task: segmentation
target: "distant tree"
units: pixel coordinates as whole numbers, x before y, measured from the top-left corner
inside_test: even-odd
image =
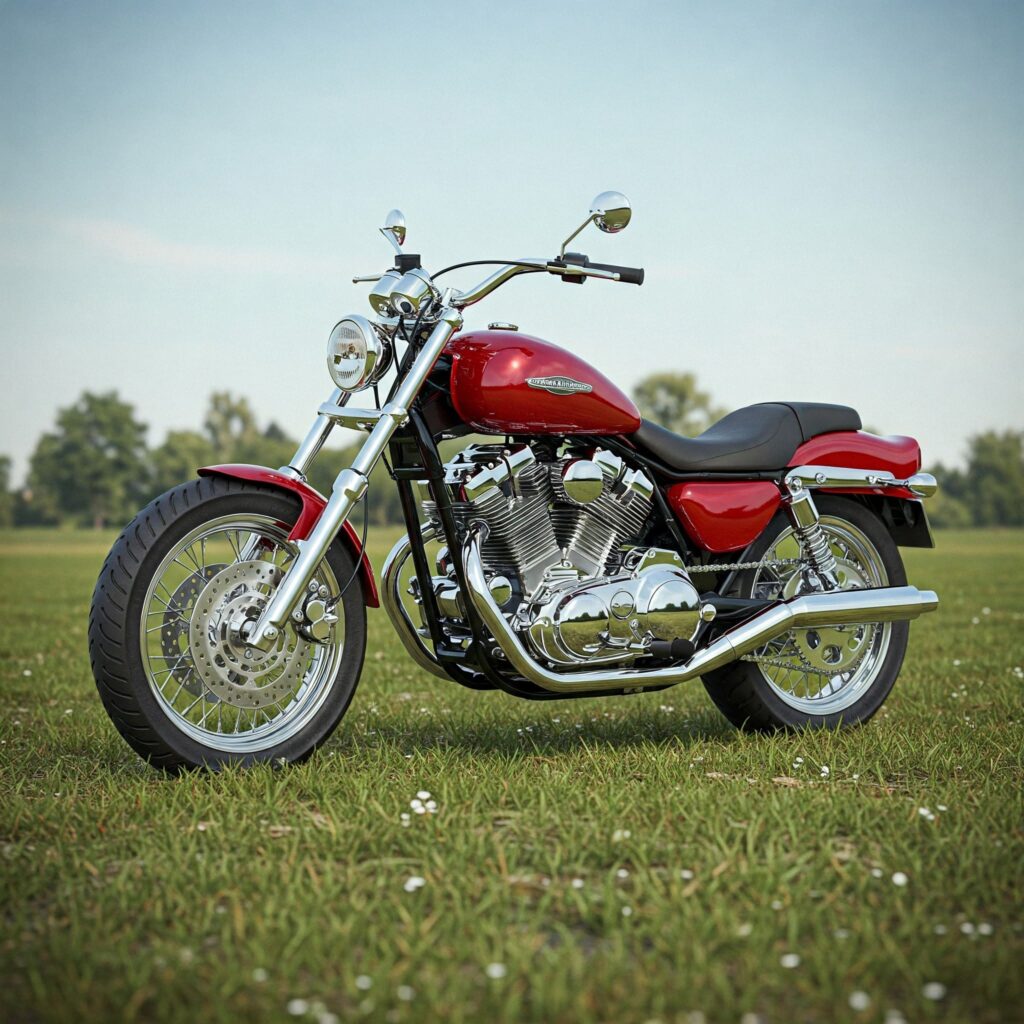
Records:
[[[691,373],[682,372],[661,372],[645,377],[634,388],[633,397],[643,415],[666,428],[687,436],[696,436],[724,415],[724,411],[714,406],[709,394],[699,389],[695,376]]]
[[[203,426],[212,446],[217,460],[236,461],[235,452],[240,445],[253,441],[259,434],[256,424],[256,418],[247,399],[243,397],[234,397],[228,392],[216,392],[211,395]]]
[[[2,455],[0,459],[0,528],[6,528],[13,525],[15,499],[10,490],[10,482],[12,462],[10,456]]]
[[[111,523],[122,523],[132,516],[151,488],[145,436],[148,427],[135,419],[134,407],[120,400],[116,392],[97,394],[85,392],[75,404],[58,411],[56,430],[41,438],[30,460],[29,490],[39,512],[73,518],[99,528]]]
[[[194,431],[170,431],[162,444],[151,452],[152,475],[152,491],[154,495],[160,494],[174,486],[194,478],[198,468],[217,462],[213,445],[208,438]]]
[[[1015,526],[1024,525],[1024,432],[1009,431],[1002,433],[991,431],[970,438],[967,476],[969,483],[968,493],[965,497],[973,508],[975,525],[984,526],[994,525]]]

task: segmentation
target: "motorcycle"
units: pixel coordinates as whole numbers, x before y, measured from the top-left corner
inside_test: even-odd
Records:
[[[336,386],[287,466],[215,465],[155,499],[134,518],[114,544],[96,583],[89,624],[89,653],[102,702],[123,738],[150,764],[168,770],[305,759],[328,738],[347,710],[361,675],[366,645],[366,608],[382,604],[412,662],[445,682],[537,700],[641,693],[701,678],[713,702],[734,724],[750,731],[849,726],[869,720],[885,700],[902,668],[911,620],[938,607],[937,595],[908,585],[899,546],[934,547],[922,501],[937,490],[913,438],[866,433],[854,408],[810,402],[767,402],[733,411],[696,438],[681,436],[646,419],[612,381],[571,353],[505,323],[462,332],[464,311],[516,276],[545,273],[580,286],[590,279],[642,285],[644,269],[598,263],[567,247],[590,224],[611,235],[628,226],[632,209],[623,194],[603,192],[554,259],[472,260],[429,274],[405,247],[405,219],[393,210],[380,230],[395,251],[391,270],[352,281],[369,284],[373,318],[347,315],[330,332],[326,366]],[[377,583],[365,550],[365,504],[361,536],[350,522],[381,459],[397,489],[407,532],[390,552]],[[336,426],[366,432],[365,440],[326,498],[306,483],[307,470]],[[465,292],[437,282],[450,271],[479,265],[497,268]],[[439,445],[462,438],[463,448],[445,459]],[[370,393],[375,401],[351,406],[352,395]]]

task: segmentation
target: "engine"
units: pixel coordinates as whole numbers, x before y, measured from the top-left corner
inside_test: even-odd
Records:
[[[603,449],[539,459],[529,445],[471,445],[446,464],[445,486],[450,489],[459,530],[481,522],[488,527],[481,554],[492,597],[538,659],[564,669],[630,661],[647,654],[652,640],[693,639],[701,622],[701,603],[678,554],[640,544],[653,507],[653,484],[641,471],[629,469],[621,458]],[[442,549],[433,583],[437,603],[450,626],[457,629],[466,609],[446,551]],[[435,503],[424,501],[425,515],[439,526]]]

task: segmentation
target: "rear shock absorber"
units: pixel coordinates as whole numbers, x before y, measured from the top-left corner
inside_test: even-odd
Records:
[[[790,520],[804,556],[827,590],[834,590],[839,588],[837,563],[821,525],[816,506],[809,491],[800,480],[794,478],[785,481],[788,493],[785,503]]]

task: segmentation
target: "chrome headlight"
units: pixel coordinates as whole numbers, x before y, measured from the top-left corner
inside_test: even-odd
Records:
[[[379,336],[371,323],[364,316],[350,315],[340,321],[331,332],[327,350],[327,364],[329,372],[336,386],[344,391],[357,391],[369,385],[386,370],[386,360],[382,360],[383,345]]]

